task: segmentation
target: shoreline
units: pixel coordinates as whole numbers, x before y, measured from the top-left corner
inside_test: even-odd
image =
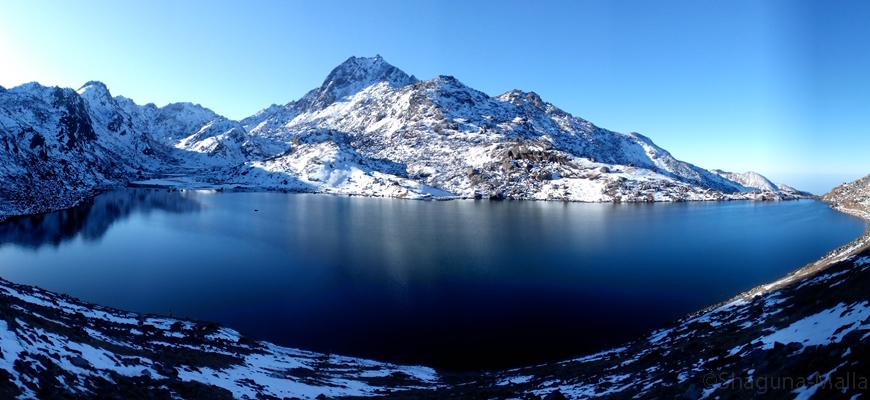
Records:
[[[61,196],[47,200],[51,205],[40,207],[35,211],[20,211],[31,208],[18,204],[20,201],[0,198],[0,224],[12,219],[66,210],[91,202],[93,198],[108,191],[131,188],[140,188],[175,191],[182,190],[232,192],[314,194],[321,194],[354,197],[389,198],[401,200],[436,201],[469,200],[512,201],[536,201],[578,203],[611,203],[618,204],[627,203],[631,204],[697,202],[760,201],[758,202],[797,201],[804,199],[821,200],[821,196],[813,195],[788,195],[784,197],[772,192],[742,192],[725,195],[735,197],[714,198],[710,197],[702,198],[672,199],[650,201],[645,199],[630,201],[626,201],[616,198],[609,200],[588,201],[571,199],[525,198],[483,197],[478,195],[432,196],[407,197],[379,194],[347,193],[318,190],[301,190],[289,188],[250,186],[242,186],[235,184],[214,185],[210,184],[195,185],[159,184],[148,184],[141,182],[130,182],[124,185],[112,185],[96,187],[83,191],[73,200],[65,196]],[[870,212],[867,217],[858,217],[870,221]]]
[[[830,266],[860,252],[870,249],[870,226],[862,235],[855,239],[830,251],[822,257],[788,273],[781,278],[766,284],[762,284],[741,293],[729,299],[707,307],[701,310],[688,314],[687,317],[696,316],[730,303],[737,301],[749,299],[784,287],[805,280],[810,279]],[[841,206],[836,206],[824,200],[820,195],[815,200],[829,204],[829,207],[840,212],[854,216],[870,224],[870,212]]]
[[[870,228],[864,234],[847,244],[771,283],[760,285],[729,300],[687,315],[619,347],[574,359],[486,374],[473,383],[486,389],[455,388],[446,392],[451,396],[498,392],[511,393],[516,397],[532,395],[536,398],[628,399],[647,398],[754,398],[761,394],[771,394],[770,398],[803,398],[820,391],[832,396],[853,399],[870,388],[870,377],[853,371],[867,371],[870,352],[870,293],[866,289],[870,284]],[[803,379],[789,387],[782,387],[783,379]],[[866,211],[856,211],[867,222]],[[411,399],[415,396],[393,396],[397,399]],[[852,385],[839,384],[852,377]],[[832,208],[855,215],[839,207]]]

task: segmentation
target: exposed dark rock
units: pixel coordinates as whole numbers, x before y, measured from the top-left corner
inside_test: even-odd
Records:
[[[543,400],[567,400],[566,396],[558,389],[552,392],[551,392],[544,397],[543,396]]]
[[[81,357],[75,356],[77,357],[71,357],[70,359],[70,363],[77,367],[82,368],[92,368],[91,365],[88,361]]]

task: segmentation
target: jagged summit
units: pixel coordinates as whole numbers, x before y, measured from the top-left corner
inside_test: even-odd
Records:
[[[341,99],[354,94],[376,83],[386,82],[395,87],[403,87],[418,81],[416,77],[408,74],[386,62],[379,54],[372,58],[360,57],[353,56],[332,70],[325,79],[321,86],[309,92],[297,102],[292,102],[287,106],[295,108],[298,112],[311,111],[322,109]]]
[[[47,89],[58,88],[57,86],[52,87],[43,85],[36,81],[32,81],[18,85],[8,89],[11,92],[16,92],[20,93],[27,92],[31,93],[40,92]]]
[[[418,80],[414,76],[410,76],[401,70],[385,61],[379,54],[372,58],[353,56],[332,70],[326,78],[320,88],[325,88],[331,85],[338,88],[347,86],[356,83],[369,84],[384,81],[386,81],[395,86],[399,87],[414,83]]]
[[[75,91],[80,95],[91,103],[97,103],[104,107],[116,103],[108,88],[105,84],[99,81],[89,81]],[[91,104],[92,108],[97,104]]]
[[[182,112],[187,111],[191,112],[194,110],[216,116],[218,116],[214,111],[198,103],[186,102],[176,102],[174,103],[170,103],[163,107],[157,107],[167,111],[176,112]]]
[[[77,92],[81,93],[83,91],[93,87],[94,88],[99,88],[104,89],[108,91],[108,89],[106,85],[102,82],[100,81],[92,80],[87,82],[78,89],[77,88]]]
[[[549,103],[543,101],[539,95],[533,91],[529,92],[525,92],[521,90],[515,89],[496,97],[499,100],[522,106],[527,103],[529,103],[542,110],[546,110]]]

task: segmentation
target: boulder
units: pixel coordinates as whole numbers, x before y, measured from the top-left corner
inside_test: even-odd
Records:
[[[701,387],[696,384],[691,384],[683,395],[683,398],[691,400],[695,400],[700,399],[703,393]]]
[[[568,400],[565,396],[561,391],[557,389],[547,395],[542,399],[544,400]]]
[[[70,360],[71,364],[79,368],[91,368],[91,364],[85,359],[79,356],[75,356],[70,358]]]

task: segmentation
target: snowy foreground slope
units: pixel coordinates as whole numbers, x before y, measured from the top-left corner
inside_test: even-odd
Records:
[[[80,302],[66,296],[0,280],[0,349],[0,398],[81,399],[98,398],[180,398],[184,399],[299,398],[358,396],[369,396],[390,391],[433,386],[437,375],[430,369],[421,367],[402,367],[370,361],[315,353],[285,348],[247,338],[232,330],[213,324],[129,313]]]
[[[194,188],[236,188],[248,190],[281,190],[411,198],[464,197],[580,201],[664,201],[744,199],[767,200],[790,199],[806,194],[782,185],[774,185],[761,175],[712,172],[678,160],[641,134],[612,132],[563,111],[533,93],[515,90],[493,97],[469,87],[450,75],[422,81],[377,58],[352,57],[331,71],[321,86],[284,105],[273,105],[241,121],[232,121],[197,104],[139,105],[124,96],[113,96],[103,83],[91,81],[76,90],[29,83],[0,92],[0,215],[30,214],[72,206],[101,188],[137,184]]]
[[[734,299],[683,318],[622,347],[576,359],[510,370],[455,375],[436,372],[425,367],[406,367],[284,348],[249,338],[216,324],[125,312],[81,302],[70,297],[0,280],[0,398],[80,399],[93,398],[251,399],[379,397],[401,399],[572,399],[699,398],[856,399],[858,394],[870,393],[870,290],[870,232],[778,281],[741,294]],[[834,190],[827,197],[837,209],[866,216],[866,209],[854,204],[870,193],[870,176]]]

